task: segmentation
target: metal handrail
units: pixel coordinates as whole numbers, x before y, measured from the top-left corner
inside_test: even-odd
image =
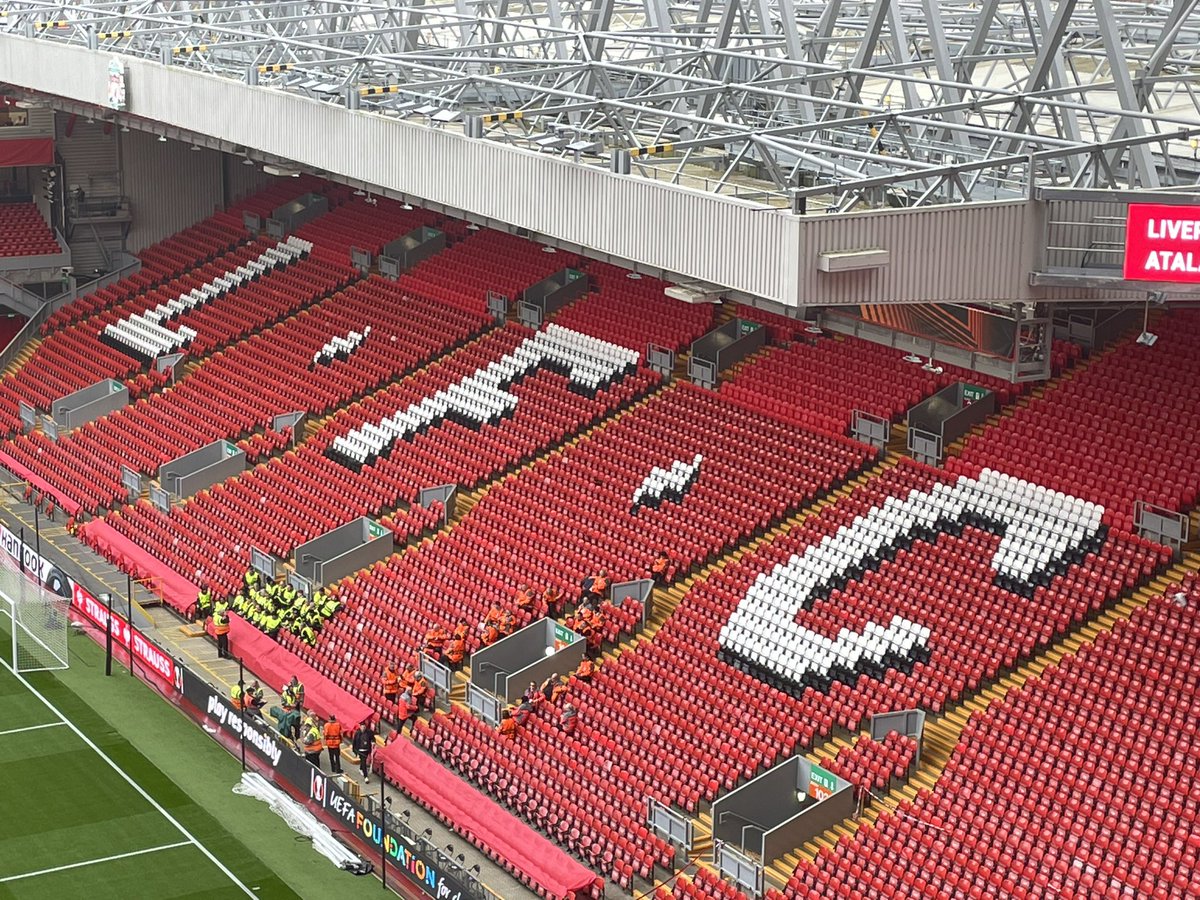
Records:
[[[44,304],[35,315],[31,317],[0,353],[0,370],[6,370],[15,359],[20,350],[27,342],[35,337],[41,327],[48,319],[51,313],[49,304]]]
[[[7,286],[34,304],[40,305],[37,311],[0,352],[0,371],[8,368],[24,345],[35,337],[42,326],[52,314],[74,300],[115,283],[141,268],[141,260],[131,254],[129,260],[117,269],[85,285],[82,291],[72,278],[72,288],[48,299],[42,298],[19,285],[0,276]]]
[[[64,306],[73,301],[96,291],[107,287],[140,270],[141,260],[131,254],[125,254],[130,258],[119,267],[85,284],[82,290],[74,279],[71,288],[45,301],[52,308],[51,312],[56,312]]]

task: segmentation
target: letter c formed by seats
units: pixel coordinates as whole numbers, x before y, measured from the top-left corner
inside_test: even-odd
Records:
[[[934,540],[940,533],[957,533],[967,524],[1002,536],[990,564],[999,587],[1024,597],[1104,542],[1103,507],[986,469],[976,478],[961,477],[953,484],[937,483],[928,491],[913,490],[904,498],[892,497],[768,572],[761,573],[745,594],[720,633],[721,656],[730,663],[791,694],[810,687],[826,691],[832,682],[853,682],[860,674],[888,667],[905,668],[928,656],[931,628],[901,613],[884,622],[868,622],[860,633],[844,628],[834,637],[820,634],[796,622],[799,613],[879,564],[913,540]]]

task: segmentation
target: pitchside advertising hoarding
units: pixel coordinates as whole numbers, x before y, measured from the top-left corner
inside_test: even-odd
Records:
[[[1128,280],[1181,283],[1200,283],[1200,206],[1174,206],[1155,204],[1130,204],[1127,209],[1124,278]]]
[[[252,716],[243,717],[223,695],[189,669],[181,666],[180,689],[188,704],[205,717],[204,724],[223,746],[232,749],[245,737],[248,756],[254,758],[276,784],[285,784],[327,818],[334,820],[334,830],[375,848],[376,854],[366,858],[378,860],[386,847],[390,873],[395,866],[411,885],[439,900],[462,900],[470,895],[462,884],[425,850],[402,834],[389,832],[384,843],[384,835],[378,816],[369,813],[343,790],[337,781],[309,763],[285,744],[282,738],[261,720]]]
[[[51,562],[38,554],[35,548],[24,542],[7,527],[0,525],[0,540],[9,556],[16,560],[26,574],[34,576],[45,589],[61,597],[70,598],[72,611],[104,632],[109,616],[107,605]],[[113,644],[131,653],[134,659],[146,669],[169,684],[175,684],[177,675],[175,664],[171,657],[132,628],[127,620],[114,611],[112,615]]]

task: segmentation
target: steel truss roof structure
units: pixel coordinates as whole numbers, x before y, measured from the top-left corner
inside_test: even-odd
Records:
[[[1137,3],[1118,0],[673,0],[409,0],[405,2],[61,2],[0,2],[0,31],[163,61],[387,116],[410,119],[628,174],[812,213],[1027,197],[1034,186],[1164,188],[1195,185],[1198,168],[1200,0]]]

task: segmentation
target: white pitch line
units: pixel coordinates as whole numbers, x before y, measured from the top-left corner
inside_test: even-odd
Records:
[[[193,841],[182,841],[176,843],[124,853],[96,859],[79,862],[1,878],[0,883],[5,883],[93,865],[147,854],[170,849],[193,846]]]
[[[0,663],[10,672],[38,699],[121,777],[127,783],[169,822],[242,891],[248,897],[255,898],[258,896],[242,882],[210,851],[201,843],[176,819],[140,786],[72,722],[65,716],[20,673],[4,659],[0,659]]]
[[[0,731],[0,737],[52,727],[59,727],[66,723],[60,721],[20,728],[17,728],[4,731]]]

